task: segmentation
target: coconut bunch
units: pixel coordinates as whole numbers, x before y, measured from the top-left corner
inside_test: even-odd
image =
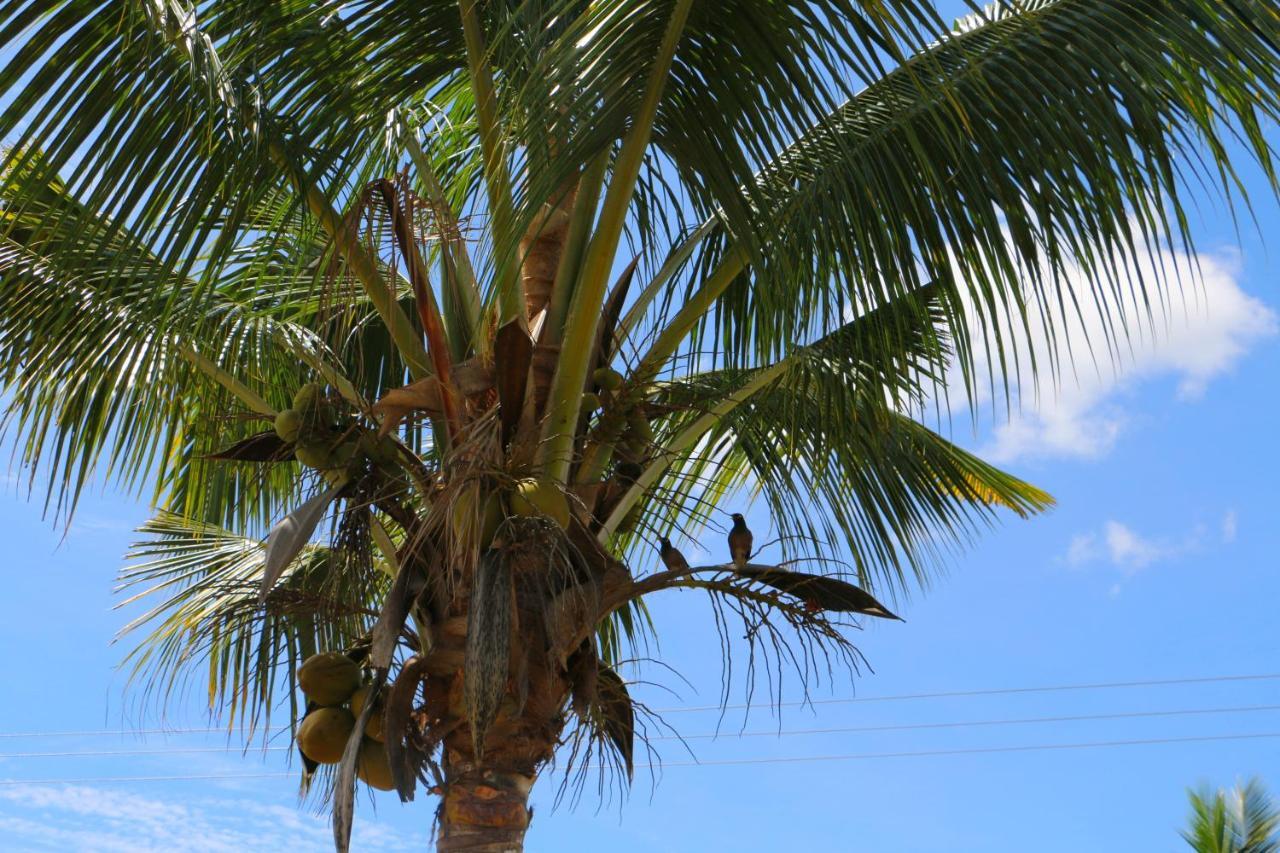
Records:
[[[279,412],[275,418],[274,429],[276,436],[292,449],[293,457],[304,466],[319,471],[331,482],[340,482],[350,477],[362,465],[369,461],[390,471],[396,463],[397,448],[394,440],[387,436],[380,436],[377,431],[361,426],[358,421],[325,396],[320,384],[309,383],[302,386],[294,395],[291,407]]]
[[[373,682],[363,676],[360,664],[349,655],[341,652],[322,652],[309,657],[299,669],[297,675],[298,686],[308,699],[308,711],[296,730],[296,741],[310,774],[318,764],[335,765],[341,761],[359,719],[366,718],[356,764],[356,776],[364,783],[379,790],[388,791],[395,787],[384,741],[384,718],[381,692]]]

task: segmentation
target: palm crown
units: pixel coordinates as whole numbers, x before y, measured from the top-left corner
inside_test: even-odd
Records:
[[[1262,126],[1277,115],[1279,12],[1258,0],[1034,0],[996,5],[950,26],[923,0],[798,2],[493,0],[212,2],[11,3],[0,23],[5,140],[0,341],[9,415],[33,472],[47,476],[50,505],[69,514],[88,475],[102,469],[129,486],[153,483],[158,513],[122,582],[155,606],[131,627],[147,630],[133,657],[139,676],[167,693],[198,663],[207,667],[210,702],[234,720],[264,723],[284,684],[292,723],[318,707],[291,689],[301,660],[339,650],[370,683],[331,783],[339,847],[349,835],[355,774],[411,797],[421,779],[443,794],[441,849],[519,841],[529,784],[567,736],[579,765],[598,754],[631,773],[636,710],[615,667],[645,619],[645,598],[672,587],[697,587],[744,620],[765,654],[807,669],[856,655],[836,617],[845,611],[891,615],[872,595],[906,591],[948,544],[964,540],[1003,506],[1024,516],[1050,505],[1047,495],[954,446],[920,421],[956,363],[966,391],[1011,382],[1034,327],[1052,331],[1088,299],[1111,307],[1110,345],[1158,313],[1163,283],[1135,277],[1123,259],[1139,244],[1187,236],[1180,191],[1188,177],[1238,190],[1227,147],[1239,143],[1275,178]],[[788,565],[667,563],[651,572],[656,537],[700,530],[740,486],[760,490]],[[1076,293],[1062,275],[1069,260],[1087,270],[1090,290]],[[376,714],[386,754],[360,734]],[[840,556],[853,562],[847,581],[822,568]]]
[[[1189,792],[1190,812],[1186,828],[1180,833],[1188,846],[1197,853],[1276,853],[1280,848],[1280,810],[1259,779],[1252,779],[1228,791],[1203,789]]]

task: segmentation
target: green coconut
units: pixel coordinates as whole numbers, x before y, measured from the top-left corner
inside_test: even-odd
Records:
[[[386,749],[383,743],[365,736],[361,744],[357,760],[357,777],[372,787],[384,791],[393,790],[395,786]]]
[[[294,396],[292,404],[292,408],[301,411],[311,410],[319,404],[322,396],[322,389],[320,385],[316,383],[307,383],[297,390]]]
[[[581,411],[585,413],[591,413],[597,411],[601,406],[601,400],[600,396],[594,393],[588,392],[583,395],[581,401]]]
[[[283,440],[291,443],[297,441],[302,425],[302,415],[295,409],[285,409],[277,414],[274,423],[276,434]]]
[[[382,702],[380,697],[375,703],[375,708],[364,728],[364,733],[367,737],[379,742],[384,741],[383,730],[383,723]],[[359,688],[351,697],[350,704],[353,715],[358,719],[372,690],[371,685],[366,685]]]
[[[465,539],[473,528],[477,521],[476,502],[480,495],[479,488],[471,487],[460,491],[455,497],[451,506],[453,528],[455,537],[460,540]],[[499,495],[491,492],[485,496],[479,516],[479,537],[478,544],[482,547],[488,547],[505,517]]]
[[[553,481],[529,478],[518,481],[511,497],[511,509],[517,516],[532,517],[540,516],[550,518],[562,528],[568,528],[570,521],[570,508],[565,495]]]
[[[359,432],[356,444],[359,453],[379,464],[395,464],[397,457],[397,451],[394,440],[387,436],[380,436],[373,430],[364,429]]]
[[[345,708],[326,707],[315,710],[306,716],[297,730],[297,742],[304,755],[311,760],[321,764],[335,764],[340,761],[355,724],[355,717]]]
[[[296,459],[305,466],[316,469],[325,469],[335,467],[333,454],[328,445],[322,442],[314,441],[305,441],[296,445],[295,452]]]
[[[623,385],[625,380],[621,373],[611,368],[603,367],[595,370],[592,375],[593,381],[601,388],[607,391],[618,391]]]
[[[360,667],[354,660],[339,652],[326,652],[310,656],[297,671],[298,685],[311,700],[322,706],[336,706],[346,701],[360,687]]]
[[[628,431],[638,442],[642,442],[647,445],[652,444],[655,438],[655,434],[649,421],[640,410],[632,410],[627,416]]]
[[[334,448],[331,454],[331,463],[333,467],[338,468],[346,467],[354,463],[360,454],[357,441],[353,440],[349,440],[340,444]]]
[[[323,401],[314,408],[313,423],[322,428],[332,428],[339,425],[339,413],[337,408],[330,403]]]

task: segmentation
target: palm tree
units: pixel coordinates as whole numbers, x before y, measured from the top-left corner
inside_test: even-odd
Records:
[[[790,665],[807,681],[861,661],[849,638],[850,614],[892,615],[873,596],[900,598],[1005,507],[1024,517],[1050,506],[1049,496],[953,445],[925,424],[957,375],[961,396],[1014,382],[1038,331],[1060,329],[1082,302],[1104,302],[1117,321],[1102,346],[1117,354],[1133,324],[1156,321],[1170,285],[1128,265],[1135,252],[1188,236],[1182,195],[1188,179],[1242,193],[1229,151],[1243,150],[1276,179],[1263,127],[1280,112],[1280,13],[1265,0],[1019,0],[948,24],[926,0],[276,0],[119,0],[15,0],[0,11],[3,244],[0,248],[0,368],[10,431],[53,513],[68,518],[91,474],[151,493],[157,511],[121,580],[147,607],[131,659],[138,682],[163,701],[198,677],[221,718],[263,732],[275,711],[303,734],[305,781],[332,800],[337,847],[348,842],[357,781],[439,796],[439,850],[518,850],[529,822],[528,791],[554,755],[574,778],[611,771],[628,781],[647,717],[622,678],[629,649],[649,631],[647,604],[671,588],[704,590],[730,651],[743,649],[728,619],[747,626],[748,684]],[[764,498],[780,559],[693,566],[656,539],[696,537],[745,486]],[[1031,369],[1054,371],[1069,353],[1052,347]],[[1066,266],[1083,266],[1088,286],[1074,290]],[[351,711],[330,711],[363,682]]]
[[[1198,791],[1188,791],[1191,808],[1187,828],[1180,833],[1190,847],[1198,853],[1275,853],[1280,850],[1280,809],[1259,780],[1252,779],[1228,793],[1223,790],[1211,791],[1206,787]]]

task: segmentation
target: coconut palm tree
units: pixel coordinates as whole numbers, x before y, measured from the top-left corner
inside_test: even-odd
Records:
[[[1229,792],[1223,790],[1211,791],[1206,787],[1198,791],[1188,791],[1191,808],[1187,828],[1180,833],[1189,846],[1198,853],[1275,853],[1280,850],[1280,809],[1259,780],[1252,779]]]
[[[572,779],[599,772],[628,781],[648,717],[627,689],[625,660],[649,628],[647,607],[669,589],[705,591],[716,623],[762,678],[790,665],[807,681],[860,661],[847,629],[922,583],[941,558],[1007,509],[1026,517],[1052,503],[1043,492],[961,450],[926,425],[949,399],[1009,387],[1023,370],[1056,371],[1066,353],[1052,343],[1082,303],[1104,303],[1115,322],[1097,348],[1118,357],[1132,327],[1156,321],[1173,284],[1129,264],[1136,252],[1188,237],[1183,197],[1188,180],[1240,194],[1232,156],[1254,158],[1276,182],[1264,128],[1280,110],[1280,13],[1265,0],[1010,0],[949,24],[927,0],[275,0],[118,0],[13,0],[0,13],[3,244],[0,248],[0,366],[9,432],[54,515],[68,517],[90,475],[149,492],[156,509],[121,583],[145,607],[131,660],[138,683],[164,701],[196,678],[223,720],[261,732],[281,713],[298,732],[305,780],[332,802],[337,846],[348,843],[358,779],[401,795],[439,794],[439,850],[517,850],[529,825],[528,791],[555,755]],[[728,548],[704,537],[712,564],[691,566],[675,545],[717,528],[744,488],[761,497],[773,527]]]

